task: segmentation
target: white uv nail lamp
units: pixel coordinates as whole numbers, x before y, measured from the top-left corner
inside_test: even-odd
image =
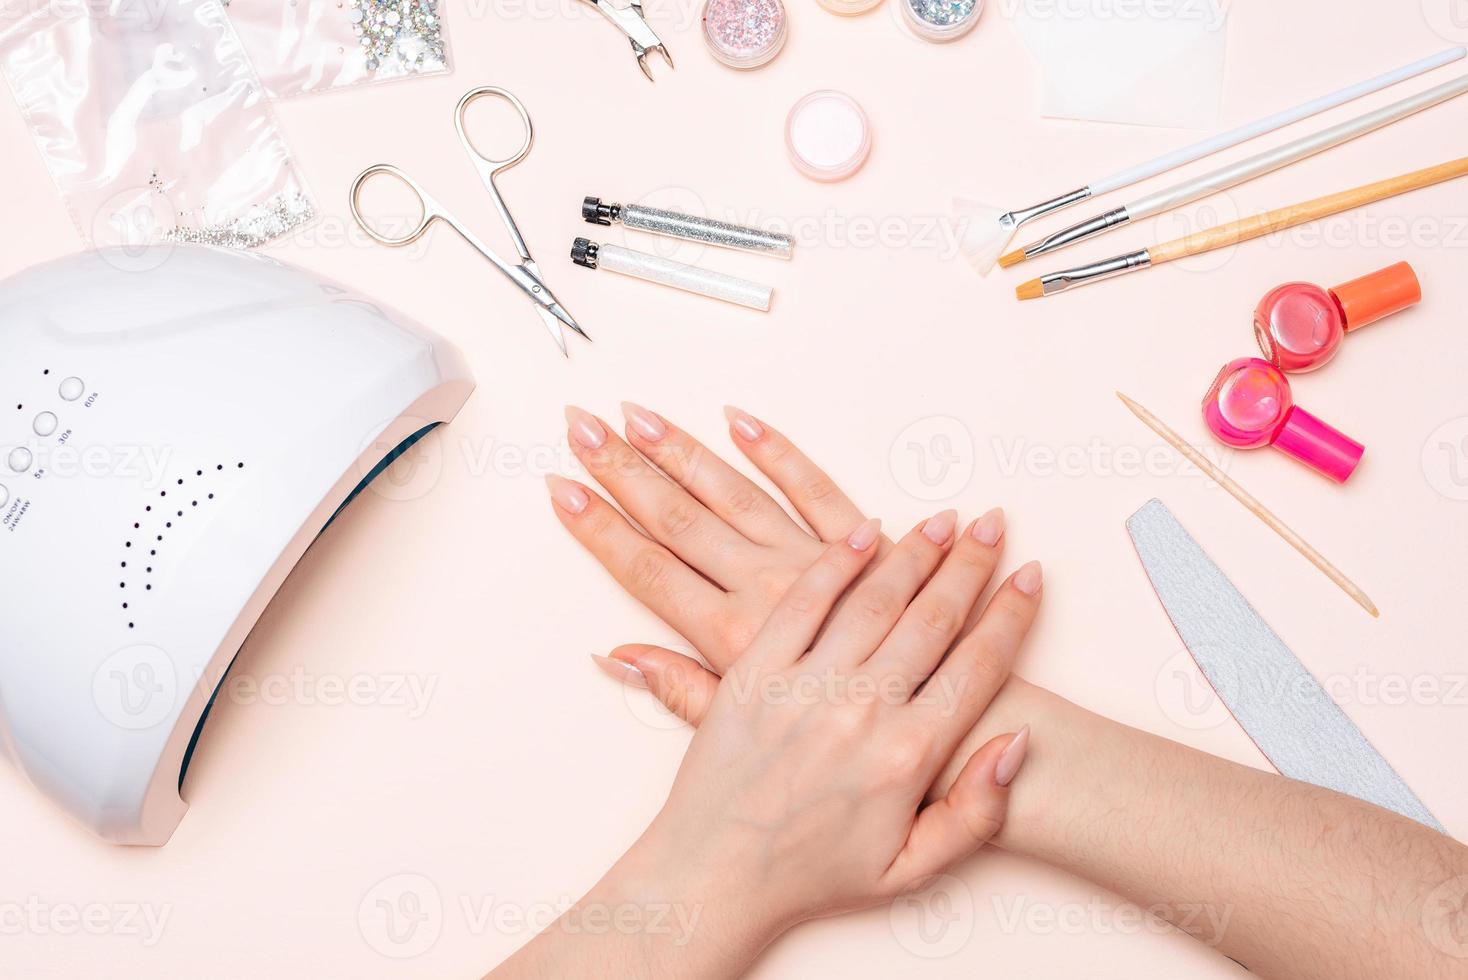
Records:
[[[454,418],[475,387],[458,351],[437,336],[350,290],[262,256],[197,246],[86,253],[35,267],[0,283],[0,683],[0,735],[7,753],[34,784],[101,837],[121,844],[166,844],[187,809],[179,790],[214,694],[251,628],[304,551],[354,495],[429,429]]]

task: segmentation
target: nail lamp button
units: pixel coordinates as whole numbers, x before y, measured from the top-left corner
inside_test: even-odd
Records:
[[[61,382],[58,391],[61,398],[66,401],[76,401],[85,393],[85,383],[78,377],[68,377]]]
[[[36,434],[42,437],[47,437],[53,434],[58,426],[58,420],[56,415],[50,412],[42,412],[34,418],[33,428]]]
[[[0,507],[4,506],[8,503],[10,495],[8,488],[1,484],[0,485]]]
[[[33,456],[30,450],[23,447],[19,447],[12,450],[8,456],[7,461],[9,468],[16,473],[23,473],[29,469],[33,461]]]
[[[840,181],[856,173],[865,162],[870,151],[872,138],[868,118],[858,103],[848,95],[834,90],[821,90],[805,96],[791,109],[786,122],[786,149],[794,166],[811,179],[822,181]]]

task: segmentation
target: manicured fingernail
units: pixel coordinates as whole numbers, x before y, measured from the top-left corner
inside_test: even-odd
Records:
[[[741,437],[747,441],[756,441],[764,435],[764,430],[761,424],[751,416],[732,406],[725,406],[724,411],[727,419]]]
[[[666,425],[660,417],[646,409],[631,402],[623,402],[621,407],[628,423],[637,434],[648,441],[658,441],[667,435],[668,430]]]
[[[1002,753],[996,765],[994,776],[997,786],[1007,787],[1013,780],[1023,764],[1027,751],[1031,728],[1026,724],[1010,741]]]
[[[646,678],[638,668],[626,662],[598,655],[592,655],[592,659],[601,670],[609,676],[630,687],[648,689]]]
[[[1004,511],[1000,508],[994,508],[979,519],[972,528],[972,534],[974,538],[987,547],[995,547],[1003,535],[1005,523]]]
[[[880,519],[874,518],[867,521],[860,526],[848,537],[847,544],[857,552],[865,552],[875,544],[880,534]]]
[[[1032,561],[1022,566],[1013,579],[1016,588],[1025,593],[1032,596],[1037,595],[1040,590],[1043,579],[1042,567],[1039,562]]]
[[[952,539],[957,520],[957,511],[951,509],[940,513],[928,519],[923,526],[922,532],[925,537],[936,545],[945,545]]]
[[[586,491],[576,483],[553,474],[546,477],[547,486],[555,504],[564,510],[572,514],[581,514],[589,504],[589,497]]]
[[[570,429],[571,436],[579,445],[592,450],[599,449],[605,443],[606,429],[595,416],[575,406],[566,406],[565,417]]]

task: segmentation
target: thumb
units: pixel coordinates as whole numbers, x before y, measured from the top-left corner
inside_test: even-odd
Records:
[[[604,672],[629,686],[648,689],[668,710],[695,727],[700,724],[717,691],[719,678],[693,658],[656,646],[640,644],[618,646],[609,657],[593,656],[593,660]]]
[[[894,890],[905,890],[916,886],[973,853],[990,840],[1004,824],[1009,798],[1009,785],[1023,762],[1029,744],[1030,728],[1026,726],[1017,734],[997,736],[974,752],[944,798],[934,803],[919,813],[904,848],[886,874]]]

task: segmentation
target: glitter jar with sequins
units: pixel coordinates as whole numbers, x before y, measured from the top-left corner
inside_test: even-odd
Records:
[[[943,42],[954,40],[968,33],[977,24],[983,9],[983,0],[895,0],[901,7],[906,23],[918,36],[930,41]]]
[[[702,14],[702,26],[705,43],[715,58],[724,64],[737,69],[753,69],[765,65],[776,57],[784,45],[788,32],[788,20],[782,0],[707,0]]]

